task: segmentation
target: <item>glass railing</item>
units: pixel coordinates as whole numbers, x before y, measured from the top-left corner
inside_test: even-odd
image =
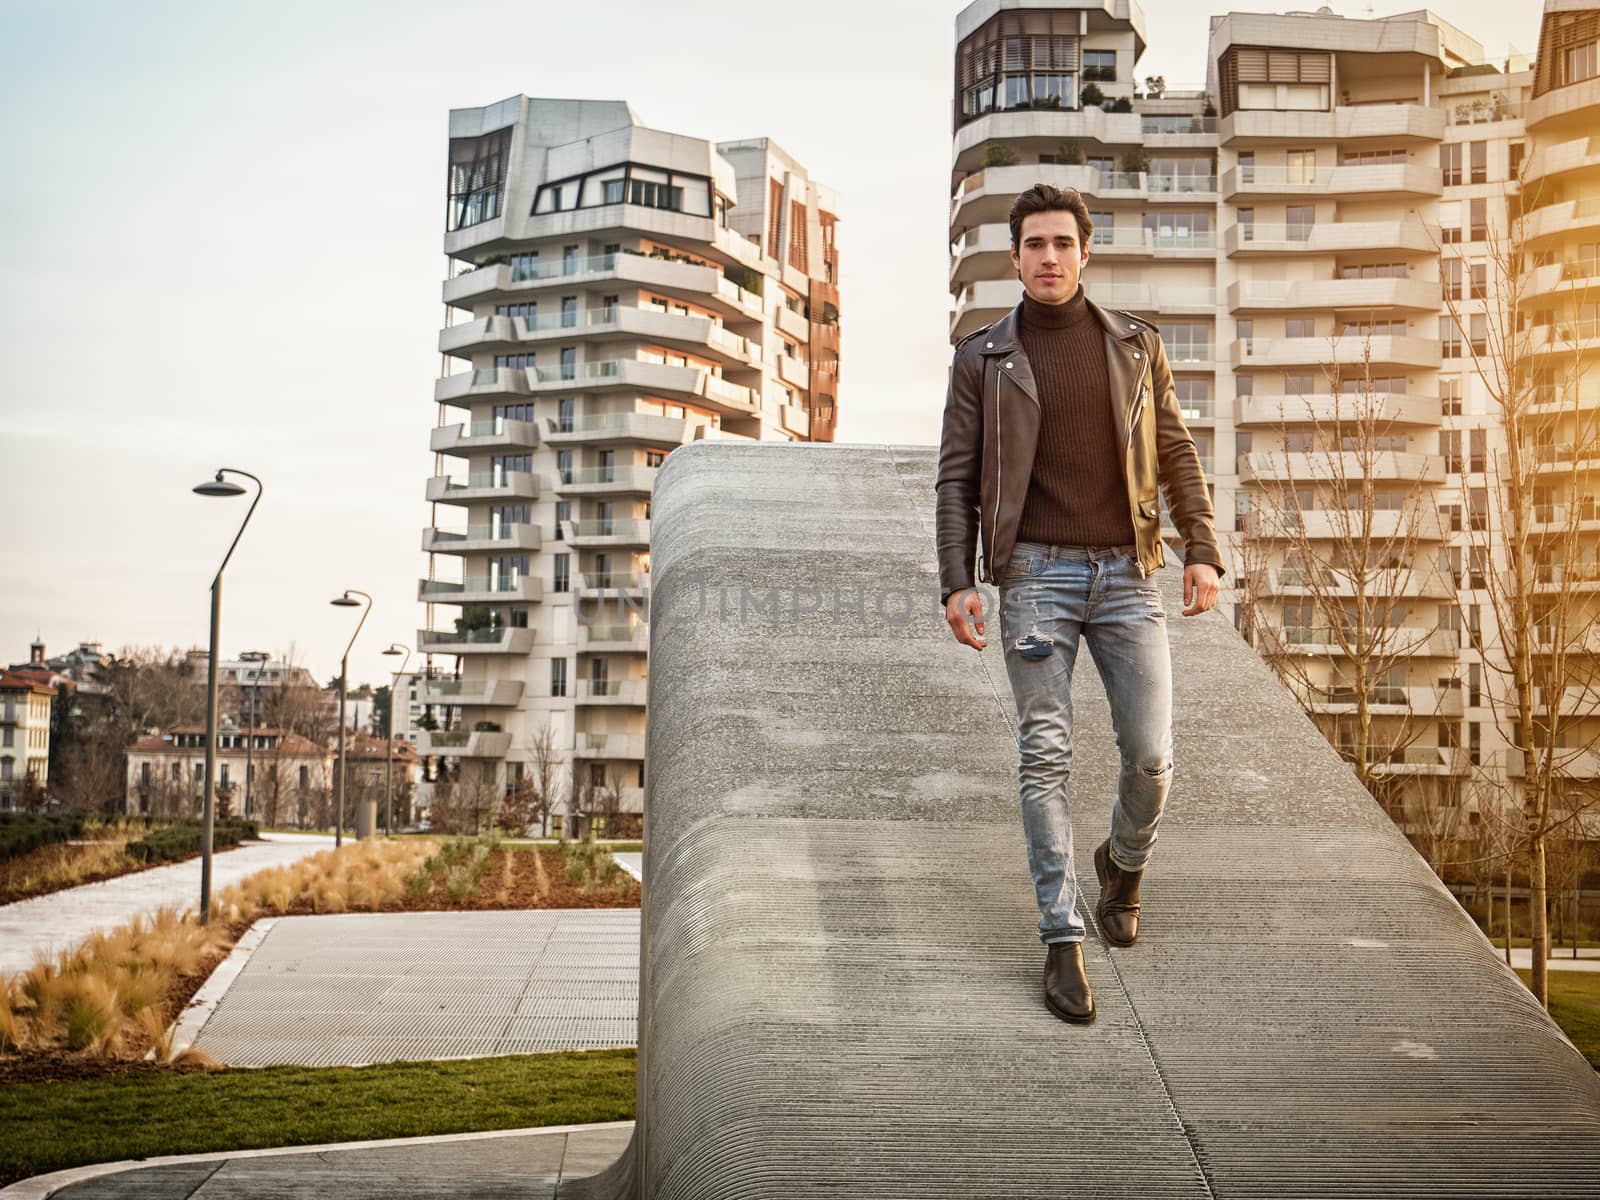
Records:
[[[639,536],[648,537],[649,521],[641,519],[615,519],[610,521],[602,520],[571,521],[572,536],[578,537],[595,536]]]
[[[1313,169],[1296,167],[1270,166],[1256,166],[1238,168],[1237,181],[1242,185],[1263,185],[1310,186],[1325,185],[1332,181],[1333,168],[1329,167]]]
[[[1265,225],[1250,223],[1241,223],[1237,225],[1238,239],[1241,243],[1258,242],[1307,242],[1310,238],[1315,224]]]
[[[1147,135],[1201,134],[1215,132],[1218,120],[1214,117],[1179,115],[1143,115],[1141,119],[1141,133]]]
[[[486,695],[489,690],[489,680],[429,680],[424,682],[423,692],[427,696],[454,696],[461,697]]]
[[[1179,194],[1214,193],[1217,189],[1215,176],[1197,176],[1152,174],[1148,176],[1147,189],[1150,194]]]
[[[1163,338],[1163,342],[1167,357],[1170,362],[1210,362],[1213,357],[1213,347],[1209,344],[1169,344]]]
[[[1449,106],[1445,109],[1447,122],[1452,125],[1465,125],[1489,123],[1496,121],[1520,118],[1523,114],[1523,105],[1497,95],[1488,99],[1482,98]]]
[[[434,730],[428,732],[428,740],[432,746],[464,747],[468,745],[471,735],[471,731],[463,730]]]
[[[626,624],[592,625],[583,626],[588,632],[587,636],[590,642],[630,642],[642,634],[646,628],[643,624],[631,625]]]
[[[1129,172],[1099,171],[1097,185],[1100,190],[1138,190],[1143,187],[1145,178],[1144,174],[1139,172]]]
[[[1563,281],[1600,276],[1600,259],[1594,258],[1584,258],[1562,264],[1561,277]]]
[[[422,645],[472,644],[484,645],[498,644],[506,640],[510,629],[502,628],[486,628],[458,631],[424,631],[421,640]]]
[[[618,482],[632,483],[642,478],[653,479],[659,468],[632,464],[625,464],[606,467],[583,468],[571,469],[561,474],[561,483],[579,485]]]
[[[547,262],[518,261],[511,264],[511,282],[521,282],[551,278],[559,278],[578,274],[611,270],[615,268],[616,254],[607,254],[599,256],[553,259]]]
[[[581,576],[583,587],[591,589],[626,589],[648,587],[650,579],[649,573],[635,572],[610,572],[606,573],[586,573]]]
[[[1150,242],[1155,250],[1175,249],[1213,249],[1216,243],[1214,234],[1209,231],[1186,233],[1158,229],[1151,232]]]
[[[520,591],[528,577],[513,575],[507,576],[475,576],[465,578],[460,586],[462,591],[476,593],[504,593]]]

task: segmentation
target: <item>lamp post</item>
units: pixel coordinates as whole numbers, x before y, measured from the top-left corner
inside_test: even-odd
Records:
[[[262,666],[270,657],[267,652],[255,651],[247,651],[240,655],[240,660],[257,663],[253,682],[249,695],[249,717],[247,723],[247,762],[244,795],[243,816],[248,819],[251,813],[251,790],[253,771],[253,747],[256,703]]]
[[[372,598],[362,590],[346,588],[342,596],[329,601],[335,607],[358,607],[362,603],[352,597],[361,596],[366,602],[365,608],[341,660],[339,707],[338,752],[338,777],[336,791],[336,848],[342,847],[342,831],[345,819],[345,805],[347,766],[345,749],[346,731],[346,704],[348,676],[348,656],[371,608]],[[356,834],[361,836],[359,826]]]
[[[205,773],[202,801],[203,815],[201,889],[199,921],[202,925],[208,923],[210,914],[214,828],[214,783],[216,766],[218,670],[222,574],[260,500],[264,488],[259,478],[246,471],[230,468],[219,468],[212,479],[195,486],[192,490],[198,494],[210,497],[230,497],[245,494],[246,488],[223,478],[226,473],[251,479],[256,484],[256,494],[214,578],[211,588],[211,601],[207,690]]]
[[[404,654],[401,668],[392,674],[392,680],[388,716],[386,724],[385,823],[387,835],[393,836],[394,830],[392,795],[392,762],[394,710],[398,688],[398,679],[404,675],[409,661],[410,648],[399,643],[392,643],[383,653],[386,657]]]

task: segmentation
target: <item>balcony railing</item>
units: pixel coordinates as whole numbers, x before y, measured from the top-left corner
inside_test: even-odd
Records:
[[[1214,117],[1179,115],[1143,115],[1141,119],[1141,131],[1145,136],[1154,135],[1202,134],[1216,132],[1218,119]]]
[[[493,645],[498,644],[506,639],[510,631],[507,627],[450,631],[441,630],[431,631],[423,631],[420,639],[423,645],[466,644]]]
[[[1589,257],[1566,262],[1561,265],[1561,281],[1566,281],[1589,278],[1600,276],[1600,258]]]
[[[1239,233],[1238,240],[1243,244],[1257,241],[1268,242],[1308,242],[1315,224],[1307,223],[1299,223],[1280,225],[1260,225],[1252,222],[1238,224]]]
[[[1147,178],[1147,190],[1149,194],[1194,194],[1213,193],[1217,191],[1217,180],[1215,176],[1198,176],[1151,174]]]
[[[527,577],[515,575],[501,577],[481,576],[467,577],[460,581],[424,580],[420,591],[423,596],[460,594],[465,593],[490,593],[513,592],[520,590]]]
[[[1480,98],[1470,102],[1457,103],[1446,108],[1446,123],[1453,125],[1466,125],[1488,123],[1496,121],[1520,118],[1523,114],[1523,105],[1504,96],[1498,94],[1489,99]]]

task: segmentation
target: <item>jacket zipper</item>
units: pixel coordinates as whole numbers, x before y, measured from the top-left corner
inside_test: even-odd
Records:
[[[1125,453],[1131,454],[1132,441],[1144,406],[1148,403],[1149,394],[1144,375],[1141,379],[1138,390],[1138,399],[1129,424],[1128,436]],[[1148,575],[1142,557],[1136,556],[1142,579]]]
[[[990,558],[989,570],[990,582],[994,582],[993,561],[993,539],[998,531],[998,512],[1001,490],[1001,441],[999,420],[1000,412],[999,391],[1003,372],[997,362],[994,436],[996,447],[996,478],[995,501],[991,525],[991,539],[988,547]]]

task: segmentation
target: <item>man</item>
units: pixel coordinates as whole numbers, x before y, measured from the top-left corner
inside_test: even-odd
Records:
[[[1112,945],[1131,946],[1137,936],[1140,878],[1154,843],[1172,774],[1171,671],[1165,611],[1151,574],[1166,561],[1159,528],[1158,489],[1165,492],[1174,523],[1185,539],[1184,616],[1212,609],[1223,570],[1206,483],[1193,440],[1183,422],[1161,340],[1148,320],[1095,305],[1080,287],[1093,226],[1079,193],[1039,183],[1018,196],[1010,212],[1011,258],[1025,289],[1022,301],[998,322],[963,339],[954,351],[937,474],[937,545],[945,614],[956,640],[982,651],[985,613],[972,577],[976,541],[981,534],[980,578],[997,585],[1004,659],[1018,710],[1022,817],[1046,954],[1046,1005],[1065,1021],[1090,1022],[1096,1013],[1080,950],[1086,927],[1080,912],[1066,789],[1072,754],[1071,679],[1080,639],[1086,639],[1108,696],[1122,762],[1109,837],[1093,853],[1100,889],[1095,921]]]

